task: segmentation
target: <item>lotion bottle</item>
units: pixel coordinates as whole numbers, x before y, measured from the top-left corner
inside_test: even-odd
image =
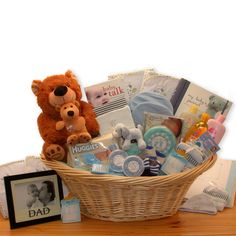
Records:
[[[190,128],[187,132],[184,138],[183,137],[183,142],[186,142],[195,140],[199,137],[205,132],[208,130],[207,120],[208,121],[210,117],[207,113],[202,113],[201,118],[200,120],[190,127]]]
[[[214,119],[212,119],[208,120],[207,125],[208,123],[208,131],[209,133],[217,144],[219,144],[221,140],[224,135],[225,131],[225,125],[224,127],[223,123],[225,119],[225,116],[221,114],[220,114]]]

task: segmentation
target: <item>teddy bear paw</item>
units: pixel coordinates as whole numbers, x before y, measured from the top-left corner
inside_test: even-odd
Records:
[[[91,139],[91,135],[88,133],[83,133],[79,134],[78,138],[78,142],[81,143],[85,143],[90,141]]]
[[[78,143],[78,136],[75,134],[71,135],[67,138],[67,144],[72,145],[74,145]]]
[[[51,144],[48,148],[47,146],[46,153],[46,158],[50,160],[62,160],[64,158],[65,154],[65,152],[63,148],[59,145],[55,144]]]

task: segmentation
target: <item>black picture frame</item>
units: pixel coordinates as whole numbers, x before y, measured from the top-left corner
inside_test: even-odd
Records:
[[[31,173],[8,176],[4,177],[4,179],[6,194],[8,210],[10,226],[11,229],[47,222],[61,219],[61,200],[63,197],[62,183],[60,178],[57,173],[53,169],[48,171],[43,171]]]

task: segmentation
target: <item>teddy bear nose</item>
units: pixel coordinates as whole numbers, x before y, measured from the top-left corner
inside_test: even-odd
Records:
[[[68,116],[74,116],[74,111],[69,111],[67,112]]]
[[[67,93],[67,89],[68,90],[66,86],[58,86],[54,91],[55,96],[63,96]]]

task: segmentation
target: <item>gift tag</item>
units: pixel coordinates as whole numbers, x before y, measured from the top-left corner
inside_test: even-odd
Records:
[[[67,199],[61,200],[61,214],[62,222],[64,223],[79,222],[81,221],[80,208],[80,201],[78,199],[72,198],[74,199]]]

